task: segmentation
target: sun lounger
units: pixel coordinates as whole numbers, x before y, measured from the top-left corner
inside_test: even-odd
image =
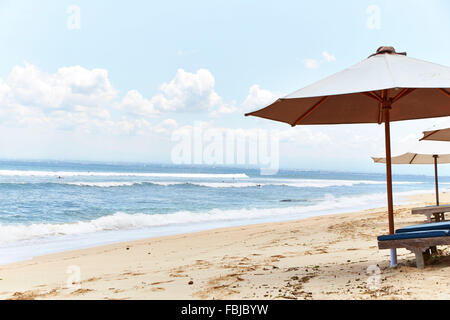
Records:
[[[446,212],[450,212],[450,205],[440,205],[438,206],[429,206],[414,208],[411,211],[412,214],[422,214],[426,216],[428,222],[432,222],[434,220],[433,219],[437,222],[445,220],[445,214]]]
[[[411,232],[419,231],[438,230],[450,230],[450,221],[444,221],[442,222],[430,223],[407,226],[396,230],[396,233],[400,233]]]
[[[431,230],[426,230],[396,233],[392,235],[383,235],[378,237],[378,245],[379,249],[405,248],[413,252],[416,258],[416,265],[418,269],[424,268],[424,253],[429,253],[430,248],[439,245],[450,245],[450,229],[429,229]],[[418,226],[410,226],[411,228]],[[436,223],[432,224],[436,226]]]

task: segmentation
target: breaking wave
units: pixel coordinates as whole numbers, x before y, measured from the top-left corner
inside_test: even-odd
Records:
[[[296,188],[316,188],[341,187],[359,185],[382,185],[386,183],[384,181],[364,180],[335,180],[313,179],[304,179],[292,180],[294,179],[288,181],[260,182],[229,182],[177,181],[69,181],[47,182],[2,182],[0,185],[16,184],[25,185],[47,184],[54,185],[68,185],[82,187],[95,187],[102,188],[125,187],[130,187],[140,185],[175,186],[192,186],[212,188],[258,188],[272,186],[280,186]],[[397,181],[392,183],[397,185],[421,184],[422,182]]]
[[[65,177],[84,176],[107,177],[121,177],[125,176],[148,177],[158,177],[183,178],[218,179],[236,179],[249,178],[245,173],[229,174],[220,174],[198,173],[161,173],[139,172],[105,172],[83,171],[43,171],[21,170],[0,170],[0,176],[13,176],[20,177],[24,176],[26,177],[30,176],[41,177]]]
[[[92,233],[96,232],[147,228],[172,225],[189,224],[228,221],[245,221],[269,218],[275,221],[300,218],[319,212],[325,214],[330,211],[343,210],[356,210],[365,206],[372,207],[378,203],[383,206],[386,195],[382,192],[373,194],[355,197],[335,197],[330,194],[310,205],[269,208],[250,208],[223,210],[225,209],[214,209],[202,212],[184,211],[162,214],[150,214],[142,213],[132,214],[120,212],[87,221],[79,221],[71,223],[59,223],[9,224],[0,224],[0,244],[24,240],[67,235],[74,235]]]

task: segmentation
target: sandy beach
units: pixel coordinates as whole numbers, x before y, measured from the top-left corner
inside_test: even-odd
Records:
[[[37,257],[27,261],[0,266],[0,299],[7,299],[446,299],[450,298],[449,286],[450,256],[442,246],[443,255],[422,270],[415,269],[413,254],[405,249],[399,250],[399,264],[397,268],[388,268],[389,250],[378,250],[376,236],[387,232],[386,207],[356,212],[316,217],[294,221],[218,229],[194,233],[147,239]],[[410,208],[420,205],[433,204],[434,196],[430,194],[410,197],[409,204],[395,207],[396,227],[424,222],[425,216],[411,216]],[[450,193],[442,193],[441,202],[450,202]],[[79,283],[74,275],[79,270]],[[367,286],[377,282],[378,286]]]

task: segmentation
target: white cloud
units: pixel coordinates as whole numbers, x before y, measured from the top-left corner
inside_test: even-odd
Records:
[[[123,121],[131,121],[133,127],[138,127],[134,120],[159,117],[166,113],[188,113],[197,112],[207,116],[217,117],[222,115],[235,113],[243,109],[253,109],[267,105],[276,99],[276,95],[270,91],[261,89],[258,85],[253,85],[243,103],[239,105],[235,101],[225,102],[215,89],[215,78],[208,69],[200,69],[193,73],[179,69],[172,80],[164,83],[159,87],[159,91],[153,96],[148,98],[136,90],[128,90],[121,98],[111,83],[106,69],[87,69],[80,66],[64,67],[59,69],[54,73],[47,73],[40,70],[35,66],[27,63],[23,66],[15,66],[5,82],[0,78],[0,121],[15,126],[23,126],[32,124],[53,125],[60,129],[72,130],[77,127],[86,129],[90,122],[94,128],[102,127],[98,122],[109,121],[106,128]],[[123,127],[128,127],[130,123],[126,125],[122,122]]]
[[[231,114],[236,112],[240,110],[236,107],[236,103],[233,101],[232,103],[228,104],[222,104],[215,109],[209,114],[213,117],[217,117],[222,115]]]
[[[187,72],[182,69],[179,69],[172,80],[161,85],[158,93],[149,99],[144,98],[138,91],[132,90],[128,92],[119,105],[119,108],[128,113],[137,116],[148,116],[153,117],[165,113],[195,112],[208,114],[214,116],[236,112],[238,109],[235,104],[235,102],[225,103],[215,90],[215,79],[209,70],[204,69],[200,69],[193,73]]]
[[[123,111],[132,115],[139,116],[149,117],[153,117],[159,114],[160,112],[156,110],[153,102],[145,98],[136,90],[130,90],[124,97],[118,107]]]
[[[260,88],[259,85],[256,84],[250,87],[248,96],[247,96],[242,105],[245,111],[251,111],[267,106],[273,102],[278,98],[278,95],[270,91],[266,90]]]
[[[1,79],[0,80],[0,102],[4,102],[7,98],[9,94],[10,90],[9,86]]]
[[[169,133],[176,129],[178,126],[178,122],[173,119],[167,119],[159,123],[155,128],[155,132],[158,133]]]
[[[44,109],[72,109],[75,105],[95,106],[107,104],[117,97],[117,92],[111,84],[108,78],[108,72],[103,69],[95,69],[89,70],[79,66],[65,67],[59,69],[53,74],[44,73],[34,66],[26,62],[25,66],[17,66],[13,68],[7,80],[6,84],[9,89],[8,95],[6,101],[12,102],[30,107],[38,107]]]
[[[331,62],[336,61],[336,60],[335,56],[331,54],[326,51],[323,51],[322,55],[327,62]]]
[[[319,64],[317,60],[308,58],[303,61],[306,68],[311,69],[315,69],[319,67]]]
[[[28,127],[89,132],[103,132],[119,134],[141,133],[153,130],[152,125],[145,119],[158,114],[152,102],[144,97],[137,90],[130,90],[120,101],[118,92],[112,85],[109,79],[107,70],[101,69],[87,69],[79,66],[65,67],[59,69],[54,73],[47,73],[43,72],[33,65],[27,63],[23,66],[17,66],[13,68],[6,81],[0,79],[0,122],[9,127]]]
[[[332,54],[326,51],[323,51],[322,54],[322,58],[324,58],[320,61],[317,59],[310,58],[306,59],[303,60],[303,63],[306,68],[311,69],[315,69],[319,68],[322,63],[327,62],[332,62],[336,61],[336,57]]]
[[[2,122],[13,126],[36,125],[53,125],[57,127],[72,127],[77,124],[85,123],[91,120],[102,121],[109,119],[110,115],[109,109],[117,97],[117,91],[110,83],[107,70],[101,69],[95,69],[89,70],[79,66],[59,68],[55,73],[46,73],[39,70],[36,66],[26,63],[24,66],[14,66],[6,81],[0,80],[0,111]]]
[[[214,90],[215,80],[211,72],[205,69],[200,69],[195,73],[189,73],[180,68],[173,79],[167,83],[163,83],[160,87],[161,93],[153,97],[151,101],[158,110],[170,112],[182,112],[186,111],[191,112],[211,111],[214,107],[219,107],[223,104],[222,99]]]

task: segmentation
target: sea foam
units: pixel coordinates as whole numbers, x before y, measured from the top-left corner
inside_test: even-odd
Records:
[[[367,195],[351,197],[335,197],[330,194],[310,205],[268,208],[229,209],[231,210],[215,209],[201,212],[187,211],[181,211],[163,214],[151,214],[141,213],[133,214],[118,212],[88,221],[81,221],[70,223],[52,224],[48,223],[22,224],[0,224],[0,245],[17,241],[65,235],[75,235],[107,231],[137,229],[175,225],[180,225],[227,221],[237,221],[242,220],[244,224],[253,220],[278,221],[301,218],[319,213],[324,214],[347,210],[354,211],[379,205],[384,206],[386,193],[375,193]],[[413,192],[396,193],[396,197],[430,191],[418,190]]]
[[[363,185],[382,185],[386,183],[384,181],[362,180],[336,180],[314,179],[291,179],[286,181],[272,182],[216,182],[188,181],[122,181],[100,182],[91,182],[87,181],[83,182],[61,182],[61,184],[94,187],[104,187],[108,188],[150,184],[164,186],[188,185],[211,188],[249,188],[273,186],[281,186],[297,188],[320,188],[346,186]],[[423,182],[397,181],[392,184],[419,184]]]
[[[139,172],[106,172],[84,171],[47,171],[25,170],[0,170],[0,176],[24,176],[47,177],[63,177],[86,176],[109,177],[121,177],[125,176],[148,177],[155,177],[188,178],[215,179],[236,179],[249,178],[245,173],[227,174],[194,173],[161,173]]]

